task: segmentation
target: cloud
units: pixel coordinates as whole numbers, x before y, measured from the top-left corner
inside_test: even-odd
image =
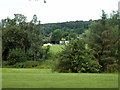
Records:
[[[45,0],[48,2],[44,4],[44,0],[1,0],[0,3],[0,7],[1,15],[0,19],[6,18],[8,15],[11,18],[13,18],[15,13],[23,14],[23,15],[27,16],[28,21],[30,21],[31,20],[33,15],[35,14],[37,15],[39,20],[43,23],[61,22],[67,21],[84,20],[95,19],[99,19],[101,14],[101,10],[104,9],[106,13],[111,13],[113,9],[114,10],[117,10],[118,8],[118,1],[120,0]]]

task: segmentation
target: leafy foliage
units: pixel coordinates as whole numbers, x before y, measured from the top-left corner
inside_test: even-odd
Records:
[[[41,24],[41,32],[44,33],[45,37],[46,36],[52,32],[53,32],[57,29],[59,29],[63,31],[64,33],[64,31],[70,33],[71,33],[72,30],[74,30],[74,33],[79,34],[85,33],[83,32],[87,29],[88,29],[89,24],[93,21],[91,20],[89,21],[75,21],[65,22],[59,23],[55,23]],[[97,22],[97,21],[98,20],[94,21]]]
[[[76,38],[78,37],[76,36],[83,33],[88,29],[88,25],[89,26],[91,22],[94,22],[91,20],[87,21],[75,21],[65,22],[59,23],[55,23],[41,24],[40,27],[41,25],[41,30],[40,30],[42,35],[44,36],[44,40],[45,42],[49,41],[50,42],[51,40],[52,43],[56,43],[56,42],[62,38],[65,38],[67,40],[71,40],[71,38],[77,39]],[[57,35],[55,33],[56,30],[60,30],[60,35],[58,35],[58,37],[56,37]],[[96,22],[99,20],[94,20]],[[62,31],[62,35],[61,33]],[[55,40],[57,39],[57,41]]]
[[[60,29],[57,29],[53,32],[51,40],[54,41],[56,42],[54,43],[59,43],[59,41],[60,41],[62,37],[62,33]]]
[[[34,15],[32,20],[29,24],[28,26],[29,30],[29,39],[31,43],[29,51],[31,55],[29,56],[33,57],[34,62],[35,61],[39,59],[37,58],[42,58],[42,53],[40,52],[44,51],[42,49],[43,42],[42,37],[40,33],[40,21],[37,21],[37,17],[38,16]],[[37,23],[39,24],[36,24]]]
[[[37,61],[27,61],[23,62],[17,63],[12,66],[15,68],[31,68],[39,66],[41,64]]]
[[[9,65],[13,65],[20,62],[24,62],[28,60],[29,62],[30,59],[24,52],[22,49],[18,48],[14,49],[13,49],[9,51],[9,55],[8,55],[7,59],[9,63]]]
[[[22,30],[19,28],[15,26],[9,26],[11,27],[4,28],[2,31],[2,46],[3,52],[2,50],[3,54],[3,59],[7,59],[6,58],[10,49],[21,48],[24,52],[28,51],[26,50],[29,49],[30,45],[29,38],[28,40],[28,35],[27,31],[23,30]]]
[[[35,67],[39,65],[38,61],[42,62],[43,60],[44,64],[46,59],[52,59],[48,64],[54,62],[52,63],[57,63],[54,69],[55,71],[62,72],[76,72],[74,73],[83,72],[89,72],[93,73],[98,72],[116,72],[118,68],[119,56],[119,50],[118,50],[120,38],[119,40],[119,31],[120,27],[118,17],[119,19],[119,13],[114,11],[113,12],[110,16],[110,18],[107,18],[107,14],[103,11],[102,10],[102,15],[100,20],[96,20],[92,21],[93,20],[85,21],[73,21],[69,22],[57,23],[40,24],[40,21],[37,20],[37,16],[35,14],[30,22],[26,22],[27,17],[21,14],[14,14],[14,19],[7,18],[2,20],[2,24],[0,21],[0,38],[3,31],[2,38],[2,44],[3,48],[2,50],[3,60],[7,61],[3,64],[6,65],[14,65],[14,67],[22,67],[20,68],[29,67]],[[53,53],[49,52],[50,48],[49,46],[47,47],[42,47],[43,43],[52,42],[57,43],[62,39],[60,38],[65,38],[65,39],[70,41],[70,44],[66,46],[65,47],[58,55],[56,55],[56,50],[54,50],[55,53]],[[80,40],[75,40],[78,39]]]
[[[70,44],[66,46],[65,47],[61,53],[59,53],[59,58],[58,63],[55,68],[55,70],[57,70],[59,72],[76,72],[74,73],[82,72],[86,73],[87,72],[100,72],[99,69],[100,71],[100,66],[98,62],[93,55],[94,55],[95,52],[93,50],[87,49],[86,49],[85,45],[85,41],[81,39],[82,40],[72,40]]]
[[[3,42],[2,40],[3,46],[3,50],[2,54],[3,56],[3,60],[7,60],[8,54],[9,51],[13,49],[20,48],[24,51],[25,55],[26,54],[35,61],[36,60],[43,58],[45,56],[46,59],[47,55],[46,57],[47,53],[45,52],[49,50],[45,50],[42,48],[43,40],[42,40],[43,38],[40,31],[40,21],[37,21],[37,17],[38,16],[34,15],[32,20],[30,21],[32,22],[26,22],[26,17],[24,15],[18,14],[14,14],[15,18],[14,19],[6,18],[8,19],[3,19],[2,22],[2,29],[3,35],[2,33]]]
[[[99,53],[95,54],[96,59],[97,58],[99,62],[102,67],[102,71],[106,71],[107,68],[109,67],[109,68],[115,64],[117,64],[117,60],[118,60],[116,56],[117,49],[118,45],[118,25],[112,25],[110,24],[114,21],[111,19],[112,20],[108,20],[104,11],[101,12],[103,12],[101,21],[97,23],[92,23],[90,26],[89,33],[87,33],[88,39],[89,43],[88,41],[88,46],[93,49],[97,52]],[[117,22],[117,19],[116,20]]]

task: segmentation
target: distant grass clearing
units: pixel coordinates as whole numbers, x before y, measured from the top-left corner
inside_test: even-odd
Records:
[[[62,47],[63,48],[66,46],[64,45],[53,45],[51,46],[50,47],[50,52],[54,53],[55,54],[60,51],[62,51]]]
[[[52,73],[50,69],[21,69],[3,68],[2,71],[2,84],[3,88],[117,88],[118,86],[118,74],[104,74],[88,73],[55,73],[57,72]]]

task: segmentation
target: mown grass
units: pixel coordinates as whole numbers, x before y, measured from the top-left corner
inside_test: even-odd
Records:
[[[46,60],[46,61],[41,63],[40,66],[34,68],[28,69],[23,69],[7,68],[3,68],[2,71],[2,87],[5,88],[118,88],[118,74],[113,73],[115,74],[99,73],[62,73],[52,72],[50,68],[52,67],[54,60]],[[62,51],[62,48],[64,48],[64,45],[53,45],[54,46],[51,46],[50,51],[54,56],[57,52]]]
[[[54,54],[56,54],[58,52],[62,51],[62,47],[63,48],[66,46],[64,45],[52,45],[50,48],[50,52]]]
[[[66,45],[61,45],[57,44],[59,45],[54,45],[50,46],[50,53],[55,54],[58,52],[62,51],[62,48],[66,47],[64,46]],[[43,48],[46,48],[48,46],[43,46]]]
[[[7,68],[3,68],[2,71],[2,87],[5,88],[117,88],[118,86],[118,74],[109,74],[101,73],[103,74],[93,73],[63,73],[51,72],[51,70],[49,69],[21,69]]]

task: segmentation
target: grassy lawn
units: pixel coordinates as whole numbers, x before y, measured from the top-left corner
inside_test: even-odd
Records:
[[[60,51],[62,51],[62,48],[66,47],[63,45],[52,45],[50,48],[50,52],[51,52],[55,54]]]
[[[7,68],[3,68],[2,71],[2,84],[3,88],[117,88],[118,86],[118,74],[107,74],[87,73],[63,73],[51,72],[51,70],[49,69],[19,69]]]

